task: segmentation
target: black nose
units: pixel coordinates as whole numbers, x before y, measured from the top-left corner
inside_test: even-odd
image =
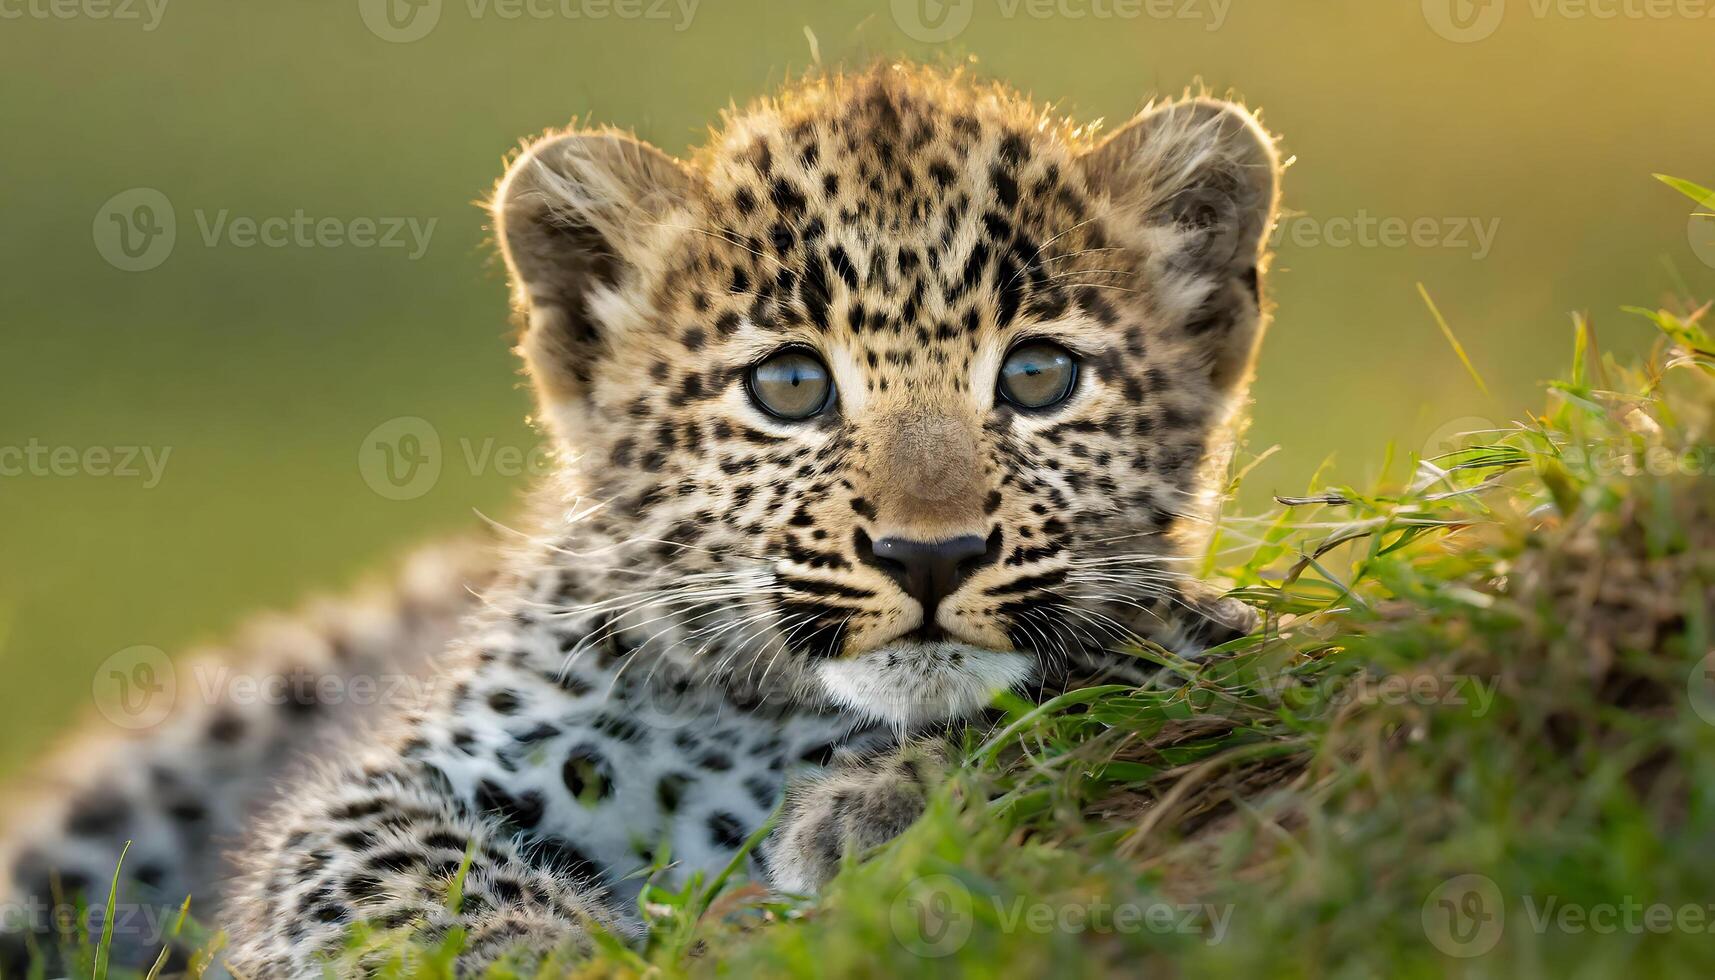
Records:
[[[935,622],[939,601],[953,593],[974,571],[998,559],[1001,536],[998,527],[986,540],[973,534],[929,542],[891,537],[872,542],[862,530],[857,532],[857,551],[862,561],[885,572],[923,606],[923,621],[915,635],[927,639],[941,639],[946,633]]]

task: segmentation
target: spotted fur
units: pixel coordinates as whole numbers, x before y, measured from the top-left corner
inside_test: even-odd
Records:
[[[1249,612],[1186,579],[1182,556],[1200,543],[1263,329],[1263,243],[1275,213],[1279,164],[1271,137],[1238,105],[1198,98],[1152,106],[1108,137],[1054,118],[1005,88],[897,65],[806,82],[730,117],[708,147],[683,163],[616,131],[554,132],[527,145],[496,189],[492,208],[521,323],[520,350],[563,463],[536,495],[520,553],[450,652],[438,699],[286,792],[244,850],[248,865],[229,913],[235,969],[252,976],[318,976],[355,921],[440,935],[456,923],[480,939],[460,962],[469,971],[519,945],[530,955],[583,942],[591,924],[635,934],[641,876],[673,882],[725,865],[792,787],[779,829],[752,856],[754,872],[787,891],[814,891],[845,856],[890,838],[914,818],[944,759],[931,737],[981,710],[998,688],[1064,685],[1080,674],[1136,670],[1106,651],[1143,635],[1191,652],[1249,626]],[[830,367],[838,400],[827,413],[792,423],[758,409],[746,381],[751,365],[793,345],[813,352]],[[1030,412],[996,398],[996,375],[1007,350],[1030,338],[1062,344],[1081,362],[1075,390],[1062,404]],[[982,541],[956,589],[930,610],[905,590],[872,543],[888,539]],[[462,905],[447,907],[447,886],[468,854]]]
[[[207,921],[219,906],[234,868],[224,852],[238,844],[248,824],[308,757],[334,752],[369,726],[376,704],[418,697],[432,676],[431,654],[443,647],[495,569],[489,545],[462,540],[427,548],[409,557],[396,577],[364,586],[345,597],[319,599],[297,615],[258,618],[229,648],[198,651],[177,659],[174,708],[155,726],[129,731],[101,718],[1,790],[0,852],[0,977],[27,977],[30,944],[49,957],[76,921],[99,934],[101,921],[69,915],[78,899],[99,910],[128,840],[112,935],[114,962],[148,965],[187,896],[193,899],[192,914]],[[233,697],[239,683],[274,684],[270,697]]]

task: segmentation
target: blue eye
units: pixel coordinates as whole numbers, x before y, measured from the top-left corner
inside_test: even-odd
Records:
[[[1077,377],[1077,359],[1068,351],[1059,345],[1041,341],[1032,341],[1020,345],[1009,352],[1001,367],[998,384],[999,393],[1007,401],[1024,409],[1040,409],[1050,407],[1063,401],[1071,394]]]
[[[833,388],[830,374],[824,363],[806,349],[793,348],[778,353],[752,367],[749,374],[748,385],[750,395],[760,408],[772,415],[786,420],[801,420],[817,415],[832,405]]]

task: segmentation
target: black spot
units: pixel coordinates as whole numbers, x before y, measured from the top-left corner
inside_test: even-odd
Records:
[[[694,779],[689,775],[671,772],[660,779],[656,788],[657,803],[663,812],[669,814],[676,812],[681,804],[685,790]]]
[[[172,819],[184,823],[197,823],[207,818],[207,808],[202,804],[195,801],[180,801],[168,805],[167,812]]]
[[[542,722],[524,731],[511,733],[512,739],[517,742],[528,745],[551,739],[560,734],[560,729],[550,723]]]
[[[554,836],[541,838],[533,855],[540,864],[555,871],[584,879],[599,879],[604,876],[601,867],[580,850],[564,839]]]
[[[347,911],[343,906],[330,902],[321,905],[314,910],[312,914],[317,921],[328,923],[334,923],[343,921]]]
[[[469,839],[449,831],[442,830],[433,832],[422,839],[424,847],[450,850],[462,854],[469,848]]]
[[[604,734],[623,742],[634,743],[641,741],[647,734],[646,730],[635,721],[615,715],[605,713],[597,716],[593,721],[593,727]]]
[[[610,767],[606,760],[592,748],[582,747],[570,752],[562,767],[562,777],[565,785],[574,798],[582,802],[604,799],[612,795],[613,787]]]
[[[375,846],[379,841],[379,836],[375,831],[366,829],[356,829],[342,834],[335,839],[341,846],[351,850],[367,850]]]
[[[159,888],[166,879],[166,870],[158,864],[149,863],[140,864],[134,874],[136,881],[150,888]]]
[[[378,799],[372,799],[365,801],[358,801],[338,806],[329,811],[329,816],[335,820],[355,820],[379,814],[388,808],[386,802]],[[288,842],[288,850],[292,849],[292,845]]]
[[[753,776],[744,781],[744,786],[759,809],[772,811],[779,793],[779,788],[776,783],[761,776]]]
[[[1018,200],[1018,187],[1015,179],[1004,169],[997,166],[991,173],[991,178],[998,198],[1002,204],[1008,207],[1016,207]]]
[[[79,836],[106,836],[116,833],[127,815],[125,800],[118,795],[98,792],[77,801],[67,817],[66,828],[69,833]]]
[[[848,255],[842,247],[836,246],[828,253],[828,260],[834,271],[849,288],[854,290],[858,288],[858,276],[857,271]]]
[[[711,839],[717,846],[726,849],[736,849],[745,843],[748,833],[740,820],[734,815],[724,812],[716,812],[708,817],[708,823]]]
[[[475,800],[478,808],[486,812],[495,812],[517,827],[527,829],[535,827],[541,820],[545,807],[544,800],[539,792],[532,790],[513,796],[491,780],[484,780],[477,788]]]
[[[838,746],[831,742],[814,746],[800,753],[800,760],[813,765],[824,767],[831,765],[834,759]]]
[[[375,871],[383,870],[403,873],[411,871],[421,864],[422,857],[400,849],[393,849],[372,855],[364,862],[364,866]]]
[[[207,731],[208,738],[218,743],[225,744],[235,743],[244,735],[247,726],[244,719],[229,711],[223,711],[210,722]]]
[[[523,896],[522,888],[518,882],[508,878],[496,878],[490,884],[490,888],[494,895],[503,902],[509,904],[519,902]]]
[[[378,896],[381,889],[380,879],[370,874],[357,874],[345,880],[345,891],[348,897],[355,901],[360,901]]]
[[[806,205],[806,197],[783,178],[776,178],[771,189],[771,197],[775,205],[782,211],[790,215],[803,211]]]

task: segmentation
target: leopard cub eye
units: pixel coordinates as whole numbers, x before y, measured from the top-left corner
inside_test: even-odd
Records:
[[[999,392],[1005,400],[1021,408],[1038,409],[1050,407],[1063,401],[1071,394],[1077,377],[1078,362],[1072,353],[1059,345],[1043,341],[1029,341],[1011,349],[1001,367],[998,384]]]
[[[772,415],[786,420],[801,420],[820,414],[833,404],[833,386],[829,370],[821,360],[806,348],[789,348],[776,353],[752,367],[749,372],[748,385],[750,395],[760,408]]]

